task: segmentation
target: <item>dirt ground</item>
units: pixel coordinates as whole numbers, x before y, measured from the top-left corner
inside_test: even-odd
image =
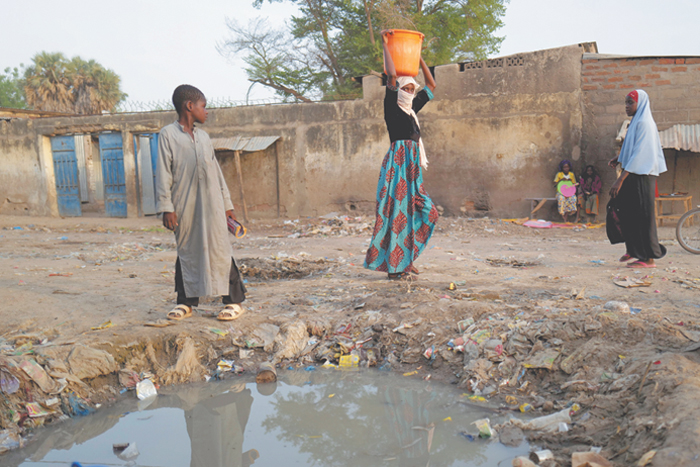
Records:
[[[235,370],[254,374],[259,362],[271,359],[284,365],[338,364],[340,356],[357,353],[361,366],[388,366],[410,378],[432,379],[460,385],[471,402],[536,417],[569,408],[568,432],[524,431],[533,444],[555,451],[556,465],[571,466],[571,453],[597,447],[616,466],[635,465],[648,451],[657,451],[649,466],[700,466],[700,357],[694,349],[700,348],[700,259],[679,248],[671,228],[661,228],[660,237],[670,251],[655,270],[628,270],[617,261],[625,248],[608,244],[604,228],[537,230],[493,219],[443,218],[418,264],[421,275],[397,282],[362,267],[373,219],[337,216],[271,222],[253,221],[245,238],[231,241],[248,286],[247,313],[232,323],[216,321],[220,301],[204,300],[191,319],[156,328],[174,304],[175,238],[154,218],[130,219],[83,218],[63,219],[0,216],[0,376],[19,381],[21,389],[0,399],[0,434],[24,438],[36,428],[76,413],[76,399],[89,408],[114,398],[125,384],[130,369],[161,384],[182,383],[214,375],[221,358],[235,360]],[[47,373],[42,385],[18,365],[33,358]],[[38,402],[50,413],[30,417],[26,403]],[[610,301],[626,301],[632,312],[604,306]],[[642,282],[644,287],[622,288],[613,281]]]

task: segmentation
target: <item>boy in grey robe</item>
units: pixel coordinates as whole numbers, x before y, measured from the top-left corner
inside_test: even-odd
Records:
[[[204,124],[208,116],[205,95],[194,86],[182,85],[176,88],[173,94],[173,104],[178,113],[178,120],[162,129],[160,133],[156,175],[156,207],[158,212],[163,214],[163,225],[175,233],[178,257],[176,264],[175,287],[177,294],[177,306],[167,314],[168,318],[178,320],[191,316],[193,307],[198,306],[199,296],[223,295],[224,308],[218,315],[219,320],[233,320],[245,311],[240,305],[245,299],[245,288],[232,255],[232,248],[228,236],[227,217],[235,219],[230,195],[208,134],[193,124]]]

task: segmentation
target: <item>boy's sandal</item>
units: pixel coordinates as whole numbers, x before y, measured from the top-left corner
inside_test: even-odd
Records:
[[[186,305],[180,304],[172,309],[167,315],[167,318],[171,320],[181,320],[192,316],[192,308]]]
[[[238,304],[228,304],[218,313],[217,319],[221,321],[231,321],[236,319],[242,315],[246,310]]]
[[[630,255],[628,254],[624,254],[619,260],[619,262],[623,262],[623,263],[628,261],[634,258]]]
[[[656,264],[649,264],[642,261],[636,261],[628,264],[627,265],[628,268],[656,268]]]

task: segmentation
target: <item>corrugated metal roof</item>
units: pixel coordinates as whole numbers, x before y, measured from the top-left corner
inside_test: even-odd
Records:
[[[215,150],[228,150],[237,151],[252,152],[264,150],[281,138],[277,136],[246,137],[236,136],[238,137],[220,138],[212,138],[211,140]]]
[[[659,132],[662,148],[672,148],[685,151],[700,152],[700,124],[692,125],[678,124],[666,130]]]
[[[682,124],[678,124],[659,132],[659,136],[662,148],[681,150],[685,151],[700,152],[700,124],[690,125]],[[628,130],[630,120],[626,119],[622,124],[616,139],[619,143],[623,141]]]

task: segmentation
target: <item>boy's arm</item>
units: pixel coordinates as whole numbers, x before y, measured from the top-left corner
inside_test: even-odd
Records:
[[[163,222],[166,227],[172,230],[177,226],[177,220],[172,201],[172,186],[173,182],[172,167],[172,152],[167,134],[161,134],[159,138],[157,161],[156,162],[156,211],[163,214]]]

